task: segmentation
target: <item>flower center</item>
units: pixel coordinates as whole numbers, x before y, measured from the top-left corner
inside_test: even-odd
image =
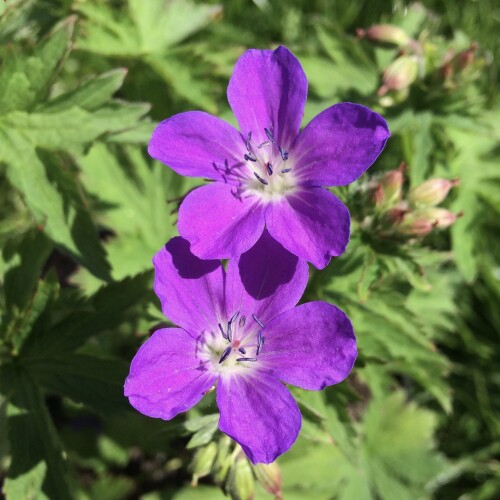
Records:
[[[296,184],[295,179],[289,158],[289,153],[282,146],[277,144],[271,128],[265,128],[264,130],[268,140],[256,145],[252,141],[252,131],[249,132],[246,141],[246,147],[247,151],[244,155],[245,164],[250,174],[246,181],[245,190],[253,194],[260,196],[265,201],[270,201],[277,200],[295,188]]]
[[[204,361],[209,362],[214,370],[219,373],[227,371],[240,371],[254,367],[263,348],[265,338],[263,334],[264,325],[254,313],[248,318],[237,311],[228,321],[226,326],[220,322],[217,326],[217,331],[206,334],[201,340],[199,346],[199,357]]]

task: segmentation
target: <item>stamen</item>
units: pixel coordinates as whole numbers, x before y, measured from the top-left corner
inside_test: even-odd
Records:
[[[260,353],[264,344],[264,338],[261,331],[259,331],[258,334],[258,342],[256,354],[258,356]]]
[[[231,332],[232,323],[230,322],[228,322],[227,337],[227,339],[230,343],[232,340],[232,330]]]
[[[266,146],[270,145],[270,141],[266,141],[258,145],[258,149],[261,149],[263,147],[268,147]]]
[[[264,129],[264,130],[270,142],[274,144],[275,142],[275,141],[274,137],[272,133],[269,129],[265,128]]]
[[[222,335],[224,339],[228,340],[228,336],[227,335],[224,331],[223,327],[222,326],[220,322],[218,325]]]
[[[240,327],[244,327],[244,326],[246,322],[246,317],[243,315],[242,315],[239,321],[239,325]]]
[[[254,175],[259,181],[260,182],[265,185],[268,185],[268,182],[260,177],[255,171],[254,174]]]
[[[252,318],[259,324],[261,328],[264,328],[264,324],[262,324],[262,322],[257,318],[255,314],[252,314]]]
[[[252,132],[250,131],[247,136],[246,143],[246,147],[249,152],[250,152],[250,148],[251,142]]]
[[[266,168],[269,175],[270,177],[273,174],[272,165],[270,162],[268,162]]]
[[[236,362],[237,361],[240,362],[245,361],[249,361],[253,362],[257,361],[257,358],[253,357],[253,358],[248,357],[244,357],[242,358],[237,358]]]
[[[233,315],[229,321],[229,323],[233,323],[237,318],[239,314],[239,311],[237,311],[237,312],[233,314]]]
[[[279,151],[284,162],[285,161],[288,159],[289,155],[289,153],[281,146],[279,146]]]
[[[223,362],[228,357],[231,352],[232,348],[231,346],[230,346],[226,348],[222,354],[219,360],[219,364]]]
[[[287,173],[291,171],[292,170],[291,168],[287,168],[282,170],[281,169],[281,173]]]
[[[257,161],[257,158],[250,152],[249,152],[243,156],[246,161],[250,161],[255,162]]]
[[[238,349],[239,352],[243,354],[246,354],[246,350],[242,347]]]

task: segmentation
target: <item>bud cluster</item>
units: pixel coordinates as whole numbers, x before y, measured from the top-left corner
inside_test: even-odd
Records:
[[[468,86],[479,77],[486,60],[477,56],[478,46],[476,42],[471,42],[467,46],[460,37],[450,41],[431,33],[423,22],[419,33],[414,38],[400,27],[390,24],[373,25],[365,29],[359,27],[356,31],[357,37],[365,40],[374,45],[393,50],[394,55],[389,64],[382,68],[381,84],[377,92],[382,106],[391,106],[401,103],[410,97],[410,91],[423,92],[433,103],[434,108],[438,102],[445,106],[449,97],[454,96],[456,100],[461,98],[460,94],[467,93]],[[424,10],[424,16],[433,17],[430,12]]]
[[[211,475],[216,484],[220,485],[226,493],[234,500],[252,500],[255,495],[255,482],[259,482],[263,489],[274,496],[276,500],[281,500],[282,496],[281,487],[281,472],[279,466],[276,462],[265,464],[261,463],[254,465],[250,462],[239,445],[234,443],[228,436],[222,436],[217,442],[211,442],[205,446],[198,448],[191,463],[190,468],[192,475],[192,486],[196,488],[199,479]]]
[[[405,165],[401,164],[399,168],[387,172],[369,181],[362,190],[363,201],[362,206],[362,226],[384,238],[394,238],[403,239],[424,237],[436,229],[444,229],[452,225],[461,214],[456,214],[445,208],[436,206],[444,201],[452,188],[459,185],[459,179],[450,180],[441,178],[430,179],[404,193],[404,171]]]

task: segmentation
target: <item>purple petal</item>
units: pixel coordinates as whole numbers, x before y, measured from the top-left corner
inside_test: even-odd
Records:
[[[282,314],[265,326],[265,346],[258,359],[274,376],[287,383],[309,390],[320,390],[327,386],[339,383],[346,378],[353,366],[357,355],[356,341],[351,323],[346,314],[333,305],[323,302],[311,302],[296,307]]]
[[[243,164],[243,158],[246,151],[245,142],[240,134],[236,129],[226,122],[209,114],[197,110],[178,114],[160,123],[154,131],[148,147],[150,156],[166,164],[180,175],[194,177],[203,177],[235,184],[240,176],[238,172]]]
[[[153,260],[155,271],[154,289],[161,302],[164,314],[174,323],[185,329],[197,338],[202,331],[216,327],[220,317],[225,317],[224,292],[225,273],[220,261],[202,260],[192,254],[190,250],[189,242],[179,237],[170,240],[155,256]]]
[[[253,312],[264,324],[282,312],[292,308],[297,304],[306,288],[308,277],[308,266],[305,260],[301,259],[287,251],[283,246],[271,237],[268,231],[264,230],[263,234],[255,245],[238,259],[233,259],[229,262],[227,270],[227,289],[228,309],[251,317]]]
[[[129,398],[130,404],[139,411],[147,416],[169,420],[179,413],[187,411],[199,401],[215,382],[216,377],[202,365],[200,360],[195,356],[196,342],[185,330],[175,328],[157,330],[141,347],[133,359],[128,377],[125,383],[125,396]]]
[[[231,186],[220,183],[214,183],[194,190],[186,197],[181,206],[179,212],[178,230],[181,235],[191,242],[191,249],[194,254],[204,259],[215,259],[228,258],[239,255],[253,246],[262,233],[265,223],[265,208],[256,197],[239,197]]]
[[[253,376],[236,376],[220,378],[217,388],[217,402],[220,412],[219,428],[240,444],[252,463],[271,463],[280,455],[288,450],[296,440],[301,426],[301,414],[295,401],[287,388],[274,378],[263,373],[257,373]]]
[[[307,79],[298,59],[286,48],[281,46],[274,50],[248,50],[238,60],[229,83],[227,93],[229,103],[238,121],[242,134],[246,137],[248,133],[252,131],[252,139],[258,144],[268,140],[264,128],[271,129],[277,143],[286,149],[290,148],[299,131],[307,95]]]
[[[294,158],[294,167],[301,182],[323,186],[338,186],[348,184],[360,177],[374,162],[383,149],[390,134],[386,121],[380,115],[361,105],[349,103],[340,103],[329,108],[318,115],[306,126],[297,139],[289,156]]]
[[[304,187],[299,191],[282,199],[279,203],[269,204],[266,214],[266,223],[270,234],[288,250],[294,254],[312,263],[316,268],[321,269],[327,265],[332,257],[342,254],[349,241],[350,223],[349,212],[343,203],[335,196],[325,189],[316,187]]]

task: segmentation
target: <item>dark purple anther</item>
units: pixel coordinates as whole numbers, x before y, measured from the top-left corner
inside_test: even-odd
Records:
[[[265,128],[264,129],[264,130],[270,142],[274,144],[275,142],[275,140],[272,133],[269,129]]]
[[[256,354],[258,356],[260,353],[262,349],[264,342],[264,338],[261,331],[259,331],[258,334],[258,342]]]
[[[236,362],[237,361],[250,361],[254,362],[257,361],[257,358],[243,357],[245,358],[237,358]]]
[[[223,362],[228,357],[231,352],[232,348],[231,346],[230,346],[226,348],[222,354],[219,360],[219,364]]]
[[[244,326],[246,322],[246,317],[243,315],[242,315],[239,321],[239,325],[240,327],[244,327]]]
[[[270,162],[268,162],[266,168],[269,176],[271,176],[273,174],[272,165]]]
[[[224,339],[228,340],[228,337],[224,331],[224,330],[221,324],[219,323],[218,325],[222,335]]]
[[[244,157],[246,161],[250,161],[255,162],[257,161],[257,158],[250,152],[247,153],[249,154],[245,154]]]
[[[285,169],[281,170],[281,173],[286,173],[291,171],[292,169],[290,168]]]
[[[259,181],[260,182],[265,185],[268,185],[268,182],[260,177],[255,171],[254,174],[254,175]]]
[[[246,143],[246,147],[249,152],[250,152],[250,148],[251,142],[252,132],[250,131],[247,136]]]
[[[242,347],[238,349],[239,352],[243,354],[246,354],[246,350]]]
[[[261,321],[257,318],[255,314],[252,314],[252,318],[259,324],[261,328],[264,328],[264,326]]]
[[[230,343],[232,340],[232,333],[231,329],[232,325],[231,322],[228,322],[227,337],[227,339]]]
[[[258,149],[262,149],[260,148],[265,147],[269,145],[270,143],[270,141],[266,141],[258,145]]]
[[[230,324],[234,322],[237,318],[239,314],[239,311],[237,311],[237,312],[233,314],[233,315],[229,321]]]
[[[284,161],[288,160],[289,154],[285,149],[280,146],[279,147],[279,151],[283,160]]]

